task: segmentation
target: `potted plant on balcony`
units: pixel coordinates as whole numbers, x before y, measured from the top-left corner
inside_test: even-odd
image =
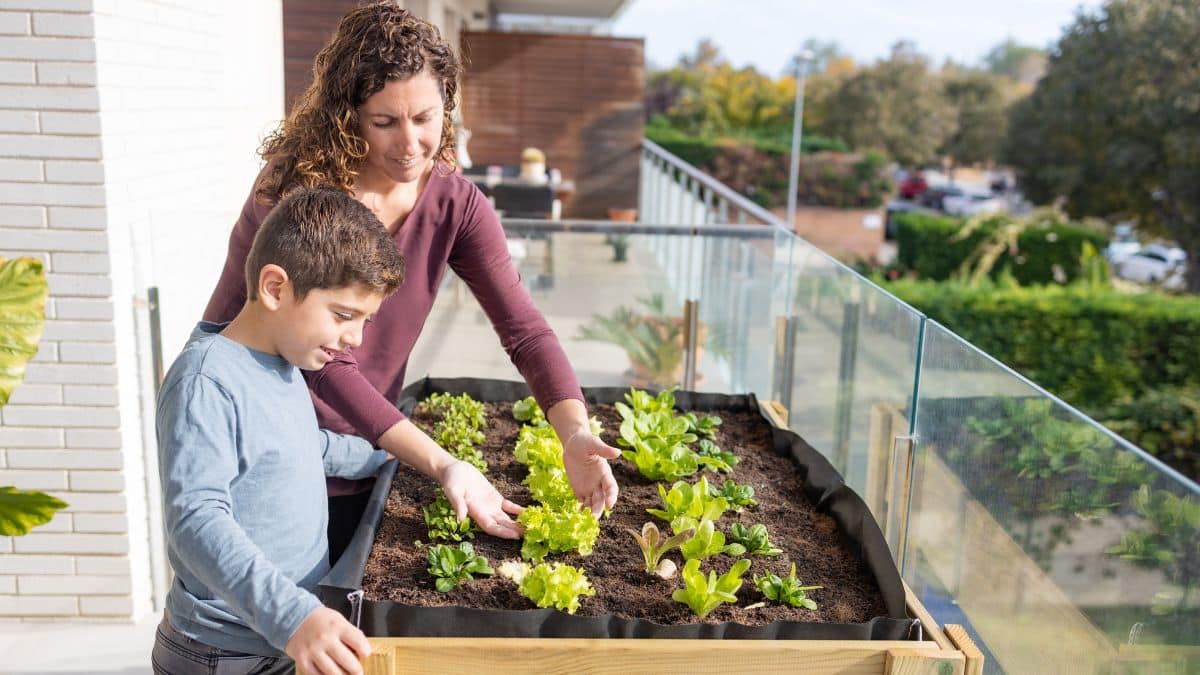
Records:
[[[577,339],[612,343],[625,350],[630,360],[631,366],[625,377],[632,386],[668,385],[680,382],[683,372],[683,358],[685,347],[684,317],[667,314],[663,294],[655,293],[649,297],[636,299],[643,311],[624,306],[618,307],[608,316],[595,313],[589,323],[580,327]],[[707,335],[707,326],[699,323],[696,342],[698,363]],[[702,376],[697,372],[697,382]]]
[[[7,260],[0,258],[0,408],[7,403],[12,392],[23,378],[26,363],[37,351],[44,324],[44,307],[48,290],[41,262],[32,258],[22,258]],[[65,502],[40,492],[18,490],[11,486],[0,486],[0,536],[20,536],[28,533],[31,529],[52,519],[55,511],[68,506]]]

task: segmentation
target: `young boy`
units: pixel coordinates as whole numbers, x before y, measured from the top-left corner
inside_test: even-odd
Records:
[[[392,238],[370,210],[346,194],[330,190],[301,190],[281,200],[262,224],[247,259],[247,300],[241,312],[227,325],[201,322],[166,376],[158,402],[157,427],[169,559],[176,573],[152,655],[154,672],[187,675],[194,673],[286,674],[298,666],[306,673],[362,673],[358,660],[371,652],[364,635],[337,612],[323,607],[312,592],[328,570],[326,475],[353,478],[372,476],[390,456],[364,440],[320,430],[301,370],[321,369],[334,352],[360,345],[364,323],[402,282],[405,265]]]

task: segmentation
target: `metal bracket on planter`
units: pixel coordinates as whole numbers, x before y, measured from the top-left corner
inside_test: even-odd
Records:
[[[350,614],[349,621],[356,627],[360,627],[361,617],[362,602],[364,594],[363,590],[355,590],[347,594],[347,598],[350,604]]]

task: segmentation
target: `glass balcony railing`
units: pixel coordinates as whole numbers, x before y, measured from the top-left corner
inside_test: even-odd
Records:
[[[1131,672],[1200,673],[1200,487],[1113,434],[840,263],[784,229],[764,211],[652,147],[643,162],[641,211],[663,222],[505,221],[512,253],[527,287],[559,338],[584,385],[683,386],[701,391],[750,392],[774,403],[792,429],[829,458],[870,507],[891,544],[906,583],[939,622],[962,624],[986,653],[985,673]],[[449,275],[409,366],[410,380],[425,375],[518,378],[482,311],[462,284]]]

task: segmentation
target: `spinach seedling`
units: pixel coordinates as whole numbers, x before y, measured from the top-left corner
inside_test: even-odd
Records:
[[[728,479],[719,489],[714,485],[709,485],[709,495],[722,498],[739,513],[747,506],[755,506],[759,503],[754,499],[754,488],[748,485],[739,485]]]
[[[476,555],[471,544],[463,541],[457,547],[441,544],[429,547],[427,551],[429,566],[428,571],[435,579],[435,586],[439,592],[447,593],[472,580],[475,575],[492,575],[494,571],[483,556]]]
[[[781,554],[782,550],[775,547],[770,543],[766,526],[762,524],[755,524],[748,528],[740,523],[735,523],[731,526],[730,539],[744,547],[747,553],[755,555],[776,556]]]
[[[796,607],[801,607],[813,610],[817,609],[817,603],[807,596],[807,591],[823,588],[818,585],[807,586],[801,585],[796,576],[796,566],[794,562],[791,567],[790,576],[782,578],[772,573],[754,577],[753,581],[763,595],[771,600]]]
[[[681,573],[684,583],[684,588],[673,592],[672,599],[689,606],[698,617],[703,618],[722,603],[733,603],[737,601],[736,593],[742,586],[741,576],[749,569],[751,562],[745,559],[738,560],[727,573],[718,577],[715,571],[709,571],[707,578],[699,568],[699,560],[692,559],[686,563]]]

